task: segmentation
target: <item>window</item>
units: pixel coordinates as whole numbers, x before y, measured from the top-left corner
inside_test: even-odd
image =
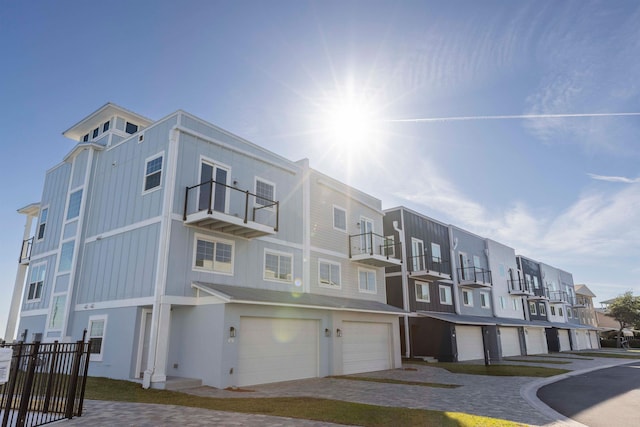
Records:
[[[66,220],[70,220],[79,216],[81,203],[82,199],[82,189],[74,192],[70,194]]]
[[[106,132],[108,131],[110,126],[110,122],[108,121],[104,123],[102,128],[102,132]]]
[[[556,314],[555,306],[550,306],[550,312],[552,316],[555,316]]]
[[[452,304],[451,289],[449,286],[441,285],[439,285],[439,292],[440,302],[441,304],[450,305]]]
[[[539,311],[541,316],[546,316],[546,305],[544,303],[540,303],[539,306]]]
[[[338,230],[347,232],[346,217],[346,210],[336,206],[333,206],[333,227]]]
[[[40,240],[44,238],[44,236],[46,225],[48,214],[48,208],[45,208],[41,210],[40,217],[39,226],[38,224],[37,240]]]
[[[464,289],[462,293],[463,299],[463,304],[466,306],[473,306],[473,296],[471,292],[472,291],[465,290]]]
[[[558,310],[558,314],[559,316],[563,316],[563,311],[562,307],[559,307]]]
[[[74,248],[74,241],[69,241],[62,244],[60,254],[60,258],[58,268],[58,272],[66,272],[71,270]]]
[[[96,138],[99,134],[99,128],[95,128],[92,133],[92,139]]]
[[[163,156],[159,155],[146,161],[145,175],[144,184],[144,192],[149,191],[160,186],[161,182],[162,169],[163,163]]]
[[[376,292],[376,271],[372,270],[359,269],[359,289],[361,292],[374,293]]]
[[[319,267],[319,283],[322,285],[327,285],[333,287],[340,287],[341,283],[340,264],[324,260],[319,260],[318,269]]]
[[[441,250],[440,245],[435,243],[431,243],[432,261],[434,263],[439,263],[442,261]]]
[[[137,132],[138,130],[138,126],[129,122],[126,122],[125,131],[125,132],[129,134],[133,134]]]
[[[264,279],[269,280],[274,280],[290,282],[292,281],[292,262],[293,256],[290,254],[284,254],[266,251],[265,250],[264,269]]]
[[[102,360],[104,345],[104,339],[106,330],[107,316],[91,316],[89,319],[89,324],[87,329],[88,333],[88,337],[91,341],[91,345],[89,350],[90,354],[90,361],[100,361]]]
[[[27,298],[26,297],[27,302],[32,302],[39,301],[41,297],[45,277],[46,269],[46,264],[39,264],[39,265],[32,267],[29,279],[28,291]]]
[[[573,314],[575,319],[576,318],[577,320],[578,316],[578,311],[577,309],[573,309]],[[570,310],[569,308],[568,310]]]
[[[501,309],[505,309],[506,307],[506,301],[505,297],[501,296],[499,297],[500,305]]]
[[[59,295],[54,297],[50,315],[49,324],[49,329],[57,330],[62,328],[64,311],[66,303],[66,295]]]
[[[530,313],[533,315],[537,315],[537,312],[536,303],[532,302],[529,303]]]
[[[481,307],[484,308],[490,308],[490,304],[489,295],[487,292],[482,292],[480,293]]]
[[[534,287],[535,289],[539,289],[540,288],[539,281],[537,276],[533,276],[533,281]]]
[[[85,134],[82,139],[83,142],[88,142],[89,138],[89,134]]]
[[[430,302],[430,292],[429,283],[425,282],[415,282],[416,292],[416,299],[417,301],[426,302]]]
[[[211,272],[233,274],[233,242],[215,240],[201,236],[196,238],[196,243],[194,259],[194,269],[199,269]]]
[[[568,318],[572,318],[572,310],[569,308],[567,308],[567,316]]]
[[[518,309],[518,301],[517,299],[513,299],[512,302],[514,312],[515,311],[519,310]]]
[[[426,263],[424,255],[424,245],[423,241],[418,239],[412,238],[412,248],[411,255],[412,253],[411,261],[413,271],[421,271],[426,269],[425,263]]]
[[[473,266],[477,268],[479,268],[481,267],[480,258],[479,256],[475,255],[473,257]]]
[[[275,199],[275,185],[267,182],[256,177],[255,187],[256,201],[256,205],[263,206],[270,206],[274,203]]]
[[[395,240],[393,235],[389,236],[386,236],[384,242],[384,255],[388,257],[395,257]]]

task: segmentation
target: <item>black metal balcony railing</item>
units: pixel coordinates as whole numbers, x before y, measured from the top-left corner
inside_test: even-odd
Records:
[[[531,286],[523,279],[511,279],[508,281],[509,285],[509,292],[513,294],[531,294],[532,292]]]
[[[491,271],[478,267],[461,267],[457,269],[459,283],[463,283],[470,282],[490,285],[492,282]]]
[[[408,269],[411,274],[415,274],[419,272],[433,272],[440,276],[451,276],[450,262],[439,257],[429,256],[425,254],[409,257],[408,264]]]
[[[547,288],[545,288],[546,295],[547,295],[550,301],[555,302],[568,302],[569,300],[567,293],[564,291],[554,290],[550,290]]]
[[[279,201],[270,200],[250,192],[214,180],[210,180],[190,187],[186,187],[183,220],[187,221],[189,215],[206,211],[209,216],[217,212],[241,219],[244,224],[251,222],[270,227],[277,233],[279,226]],[[265,213],[259,216],[260,211]]]
[[[34,237],[30,237],[32,238],[27,239],[22,242],[22,245],[19,258],[19,263],[22,263],[30,260],[33,245],[34,239]]]
[[[349,236],[349,258],[360,255],[368,255],[372,256],[377,255],[384,257],[387,259],[398,259],[402,249],[400,243],[395,243],[391,240],[385,237],[372,232],[368,232]]]

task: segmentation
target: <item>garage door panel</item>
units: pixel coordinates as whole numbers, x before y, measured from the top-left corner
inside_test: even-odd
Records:
[[[570,351],[571,349],[570,343],[569,332],[568,330],[560,330],[558,331],[560,343],[560,351]]]
[[[382,323],[345,321],[343,324],[343,374],[349,374],[389,369],[391,368],[391,353],[390,324],[386,323]]]
[[[458,352],[458,361],[482,359],[484,358],[484,346],[481,327],[456,325],[456,340]]]
[[[518,330],[517,328],[500,327],[500,335],[502,350],[502,357],[520,356],[521,354],[520,342]]]
[[[260,318],[242,317],[240,321],[240,330],[238,334],[238,382],[240,386],[314,377],[318,375],[318,320],[296,319]]]
[[[546,342],[546,334],[544,329],[540,328],[527,328],[526,331],[527,353],[528,355],[535,354],[543,354],[548,352]]]

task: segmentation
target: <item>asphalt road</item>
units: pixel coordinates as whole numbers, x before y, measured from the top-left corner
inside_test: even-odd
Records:
[[[537,395],[540,400],[558,412],[574,420],[591,427],[632,426],[640,426],[640,361],[630,363],[573,377],[550,384],[539,389]]]

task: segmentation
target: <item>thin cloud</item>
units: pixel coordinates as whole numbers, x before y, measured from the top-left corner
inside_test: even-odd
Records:
[[[623,112],[621,113],[581,113],[559,114],[534,114],[512,115],[494,115],[472,116],[456,116],[446,117],[424,118],[402,119],[393,119],[387,121],[391,122],[433,122],[456,121],[489,120],[529,119],[569,118],[592,117],[634,116],[640,116],[640,112]]]
[[[629,184],[638,183],[640,182],[640,178],[631,179],[631,178],[616,176],[606,176],[589,173],[588,174],[592,179],[610,182],[628,183]]]

